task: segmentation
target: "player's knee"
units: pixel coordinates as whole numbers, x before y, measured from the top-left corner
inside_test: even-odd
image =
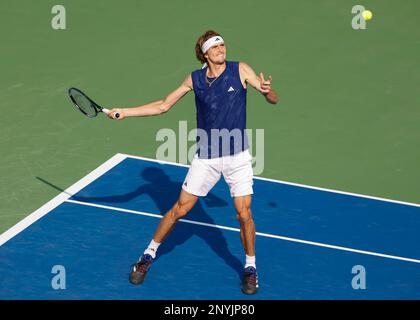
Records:
[[[174,213],[176,219],[179,219],[187,215],[190,210],[190,206],[183,204],[177,203],[175,211],[175,215]]]
[[[243,207],[245,208],[241,208],[241,210],[238,210],[237,214],[237,218],[241,224],[244,223],[246,223],[252,221],[253,219],[251,211],[252,210],[248,207]]]

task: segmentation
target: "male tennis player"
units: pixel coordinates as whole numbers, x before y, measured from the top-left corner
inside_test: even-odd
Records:
[[[127,117],[157,115],[167,112],[173,106],[188,92],[194,90],[197,116],[197,151],[181,189],[179,198],[169,211],[162,218],[150,243],[134,267],[130,275],[130,282],[134,284],[142,284],[155,257],[159,246],[169,234],[179,219],[184,217],[194,206],[199,197],[205,197],[222,175],[229,186],[240,225],[240,237],[246,254],[242,285],[242,291],[246,294],[257,293],[258,285],[255,254],[255,227],[251,211],[251,197],[253,193],[253,183],[252,158],[249,151],[246,133],[246,96],[248,84],[263,94],[267,102],[275,105],[278,100],[276,92],[271,88],[271,75],[266,81],[262,73],[258,77],[249,65],[243,62],[226,61],[226,49],[223,38],[217,33],[211,30],[200,36],[196,44],[196,56],[201,63],[205,63],[204,67],[190,73],[179,87],[161,100],[131,108],[116,108],[111,110],[109,117],[114,118],[115,112],[120,114],[119,121]]]

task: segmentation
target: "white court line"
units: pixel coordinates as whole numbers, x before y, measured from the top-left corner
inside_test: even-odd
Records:
[[[307,185],[303,184],[295,183],[267,178],[256,176],[254,176],[254,179],[272,182],[281,184],[285,184],[304,188],[311,189],[328,192],[358,197],[370,199],[387,202],[405,205],[417,207],[420,207],[420,204],[412,203],[389,199],[378,197],[360,194],[347,192],[338,190],[324,188]],[[149,158],[124,154],[128,158],[138,159],[146,161],[154,162],[162,164],[166,164],[184,167],[189,167],[189,165],[181,164],[173,162],[166,161],[153,159]]]
[[[116,154],[104,163],[84,177],[48,202],[12,227],[0,235],[0,246],[2,245],[45,215],[68,199],[74,194],[78,192],[126,158],[123,154]]]
[[[328,248],[338,250],[374,256],[391,259],[417,263],[420,264],[420,260],[385,254],[374,252],[355,249],[351,248],[327,244],[316,242],[293,238],[275,235],[264,233],[256,232],[256,235],[260,236],[305,244],[315,246]],[[138,211],[103,205],[95,204],[73,200],[66,200],[65,202],[86,206],[95,207],[114,211],[118,211],[157,218],[162,218],[162,215]],[[227,230],[233,231],[240,232],[240,229],[218,225],[206,223],[190,220],[184,219],[180,219],[179,221],[192,224],[210,227]]]

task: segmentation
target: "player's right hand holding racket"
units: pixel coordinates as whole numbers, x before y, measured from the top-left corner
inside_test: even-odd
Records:
[[[121,120],[125,118],[126,116],[124,110],[125,109],[118,108],[114,108],[110,110],[109,110],[108,114],[107,112],[108,117],[112,119]]]
[[[107,114],[110,118],[115,119],[121,119],[125,117],[125,114],[122,109],[115,109],[109,110],[101,106],[95,102],[79,89],[73,87],[68,90],[69,97],[72,101],[79,111],[89,118],[93,118],[97,116],[100,112]]]

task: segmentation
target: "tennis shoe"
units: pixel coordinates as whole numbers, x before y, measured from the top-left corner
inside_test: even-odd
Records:
[[[151,255],[147,254],[143,254],[141,258],[138,262],[134,264],[133,269],[130,274],[130,278],[129,279],[132,284],[139,285],[143,283],[147,273],[150,268],[153,261],[153,257]]]
[[[251,266],[246,268],[245,267],[242,282],[242,292],[246,294],[253,294],[257,293],[258,289],[258,275],[256,269]]]

